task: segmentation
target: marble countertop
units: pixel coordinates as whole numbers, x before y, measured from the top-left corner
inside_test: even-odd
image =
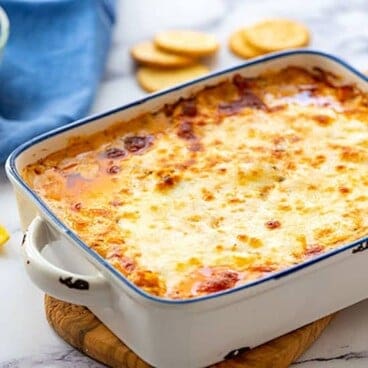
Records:
[[[266,17],[280,16],[298,19],[306,23],[312,31],[312,48],[330,52],[340,56],[361,70],[368,70],[368,34],[366,25],[368,20],[368,0],[310,0],[306,1],[284,0],[192,0],[181,1],[163,0],[139,0],[131,1],[123,0],[119,3],[119,16],[115,31],[113,45],[104,79],[91,112],[98,112],[127,103],[145,94],[136,83],[134,76],[134,67],[128,53],[129,47],[138,41],[149,38],[157,31],[173,27],[191,28],[208,31],[217,35],[222,44],[219,55],[209,63],[214,70],[240,63],[241,60],[230,54],[226,47],[229,34],[235,29]],[[14,195],[2,167],[0,173],[0,222],[8,228],[11,234],[11,240],[0,252],[0,368],[58,367],[63,368],[101,367],[101,365],[82,355],[66,344],[55,335],[48,325],[44,315],[43,304],[43,293],[34,286],[26,276],[20,257],[20,243],[22,238]],[[340,312],[320,338],[294,365],[302,368],[347,368],[362,368],[368,366],[368,299]]]

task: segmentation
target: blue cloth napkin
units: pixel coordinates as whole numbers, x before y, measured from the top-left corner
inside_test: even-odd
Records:
[[[82,117],[88,112],[102,75],[110,43],[115,12],[114,0],[0,0],[0,4],[6,11],[10,20],[10,36],[0,66],[0,163],[5,161],[10,152],[20,144],[39,134]]]

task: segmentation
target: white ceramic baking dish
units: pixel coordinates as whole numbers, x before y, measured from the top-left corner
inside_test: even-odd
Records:
[[[204,367],[234,355],[241,348],[253,347],[368,297],[368,271],[368,237],[345,245],[293,267],[239,287],[203,297],[186,300],[166,300],[147,294],[128,281],[108,263],[81,241],[76,234],[62,224],[41,199],[22,180],[20,173],[24,166],[66,145],[71,136],[90,134],[105,128],[118,120],[127,120],[146,111],[153,111],[167,103],[172,103],[180,97],[186,97],[206,86],[214,84],[237,73],[247,76],[254,76],[268,69],[276,70],[291,65],[309,68],[317,66],[341,76],[343,83],[355,83],[360,89],[368,91],[367,78],[338,58],[319,52],[300,50],[265,57],[147,97],[141,100],[103,114],[82,120],[40,136],[20,147],[9,158],[6,165],[7,173],[15,188],[23,229],[29,229],[23,246],[25,266],[33,282],[47,293],[62,300],[85,305],[137,354],[155,367],[166,368]]]

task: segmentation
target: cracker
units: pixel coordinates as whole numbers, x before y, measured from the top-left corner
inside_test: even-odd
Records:
[[[154,41],[157,46],[165,51],[195,57],[207,56],[215,53],[219,47],[219,43],[213,35],[211,35],[199,32],[184,30],[172,30],[159,33],[155,36]]]
[[[134,46],[131,50],[131,54],[135,61],[142,64],[155,67],[170,68],[174,68],[186,66],[190,65],[195,63],[195,59],[187,56],[174,54],[166,52],[156,47],[154,43],[149,41],[145,41],[138,44]]]
[[[253,46],[248,42],[247,41],[243,35],[243,33],[247,29],[243,28],[236,31],[230,36],[229,43],[229,49],[236,55],[242,58],[249,59],[247,58],[252,58],[263,54],[264,52],[261,50]]]
[[[142,88],[149,92],[153,92],[173,86],[201,76],[206,74],[210,71],[206,66],[199,64],[194,65],[177,69],[163,69],[148,67],[140,67],[137,73],[137,79]]]
[[[308,45],[310,37],[308,29],[302,24],[293,20],[281,19],[270,19],[258,23],[244,30],[243,33],[244,38],[253,46],[266,52],[276,51],[304,46]]]

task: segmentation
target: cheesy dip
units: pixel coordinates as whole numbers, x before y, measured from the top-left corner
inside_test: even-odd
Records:
[[[161,297],[179,299],[196,297],[235,287],[299,263],[329,250],[363,237],[368,234],[368,96],[353,85],[340,85],[337,77],[318,68],[308,71],[294,66],[277,72],[270,72],[253,79],[238,75],[215,86],[206,88],[194,96],[163,107],[160,111],[144,114],[94,135],[72,139],[68,147],[26,167],[23,172],[24,179],[61,220],[77,234],[86,244],[109,262],[133,283],[147,292]]]

